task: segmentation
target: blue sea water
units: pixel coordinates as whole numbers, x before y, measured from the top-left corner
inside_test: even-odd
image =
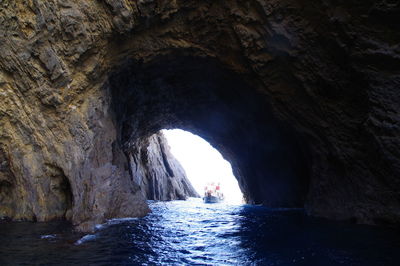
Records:
[[[21,222],[17,223],[0,222],[0,265],[272,265],[302,265],[306,266],[353,265],[367,266],[390,265],[400,265],[400,231],[393,229],[333,222],[307,217],[302,209],[271,209],[259,206],[219,204],[205,204],[199,199],[191,199],[187,201],[157,202],[149,202],[152,213],[143,218],[129,218],[110,221],[103,225],[98,225],[96,233],[84,235],[75,232],[70,224],[64,222],[36,223]]]

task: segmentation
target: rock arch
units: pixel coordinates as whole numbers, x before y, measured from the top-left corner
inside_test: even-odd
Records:
[[[254,187],[242,177],[255,175],[243,165],[246,160],[216,133],[210,133],[211,126],[197,126],[194,119],[183,119],[164,107],[154,110],[163,111],[171,117],[163,117],[139,130],[123,117],[134,114],[134,110],[120,111],[113,100],[124,100],[109,78],[123,86],[139,80],[130,77],[128,69],[141,67],[132,73],[152,76],[156,73],[145,69],[168,67],[181,70],[180,76],[162,74],[160,85],[176,84],[183,88],[184,70],[200,66],[207,75],[204,80],[227,75],[227,80],[215,80],[206,84],[223,84],[215,88],[247,87],[245,95],[234,96],[228,90],[216,91],[216,101],[226,102],[222,116],[230,114],[229,108],[245,108],[236,103],[239,96],[256,104],[245,104],[250,110],[248,114],[268,113],[263,119],[255,115],[255,124],[272,126],[252,133],[262,142],[267,142],[264,133],[286,148],[289,159],[267,158],[273,161],[293,161],[292,168],[307,180],[292,205],[297,205],[306,194],[305,206],[309,214],[336,219],[354,218],[362,223],[399,222],[399,170],[400,161],[398,76],[399,72],[398,47],[400,36],[391,18],[396,12],[396,5],[352,2],[334,5],[326,2],[289,0],[281,1],[248,0],[244,1],[92,1],[53,1],[3,2],[0,6],[1,22],[0,65],[0,191],[1,195],[0,216],[9,216],[14,219],[31,219],[46,220],[52,208],[43,193],[49,189],[49,164],[68,180],[73,197],[71,220],[85,229],[109,217],[144,215],[148,210],[138,186],[132,180],[128,158],[124,151],[131,137],[144,138],[164,121],[169,121],[168,125],[179,123],[209,140],[232,161],[250,201],[281,205],[281,198],[275,202],[265,197],[267,187],[262,185]],[[195,74],[197,90],[201,93],[201,74]],[[156,81],[141,78],[151,87]],[[246,140],[245,133],[235,143]],[[250,165],[258,163],[251,155]],[[251,121],[247,117],[235,121]],[[267,128],[273,128],[277,132],[268,132]]]
[[[307,155],[306,147],[290,126],[275,118],[267,101],[267,97],[252,87],[236,73],[229,70],[212,58],[200,58],[178,55],[176,53],[156,58],[146,64],[134,61],[124,63],[110,78],[109,89],[112,95],[122,146],[129,155],[131,149],[137,151],[136,144],[164,128],[181,128],[197,134],[207,140],[221,151],[224,156],[229,159],[238,178],[246,199],[250,202],[275,207],[303,207],[308,187],[310,159]]]

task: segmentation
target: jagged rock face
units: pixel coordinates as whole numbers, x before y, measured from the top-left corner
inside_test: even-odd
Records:
[[[177,199],[184,200],[190,197],[199,197],[198,193],[195,190],[188,179],[184,170],[178,161],[174,157],[171,152],[166,139],[163,134],[160,132],[141,141],[136,141],[134,146],[128,153],[132,175],[136,183],[140,185],[145,198],[152,200],[173,200]]]
[[[400,59],[399,3],[386,1],[343,1],[334,4],[329,1],[274,0],[214,1],[93,1],[3,1],[0,5],[1,20],[0,67],[0,216],[42,220],[65,216],[85,228],[108,217],[144,215],[148,210],[141,192],[132,175],[128,158],[129,151],[162,128],[180,127],[198,134],[215,146],[231,163],[247,200],[272,206],[305,206],[310,214],[336,219],[354,218],[360,222],[369,223],[383,222],[400,223],[400,151],[399,109]]]

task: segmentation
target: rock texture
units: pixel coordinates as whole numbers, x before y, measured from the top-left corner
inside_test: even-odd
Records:
[[[176,200],[174,199],[184,200],[190,197],[199,197],[198,193],[195,190],[188,179],[184,170],[180,164],[171,153],[166,139],[163,134],[160,132],[153,135],[141,142],[137,143],[133,149],[128,152],[130,164],[135,182],[141,186],[144,197],[150,200]]]
[[[17,219],[44,220],[65,217],[84,228],[110,217],[144,215],[148,209],[131,168],[127,153],[162,128],[180,127],[196,133],[209,141],[230,161],[248,201],[274,206],[305,206],[309,214],[334,219],[352,219],[364,223],[400,223],[400,106],[400,58],[399,3],[395,1],[252,0],[212,1],[101,0],[97,1],[56,0],[42,1],[1,1],[0,9],[0,215]]]

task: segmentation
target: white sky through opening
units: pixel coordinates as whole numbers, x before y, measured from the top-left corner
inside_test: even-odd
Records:
[[[184,130],[176,129],[171,130],[161,130],[166,137],[172,153],[175,157],[182,165],[190,181],[200,196],[203,196],[205,185],[210,182],[221,182],[221,190],[225,196],[225,201],[229,203],[241,203],[243,196],[237,181],[232,172],[232,169],[230,163],[224,159],[220,153],[206,141],[200,137]]]

